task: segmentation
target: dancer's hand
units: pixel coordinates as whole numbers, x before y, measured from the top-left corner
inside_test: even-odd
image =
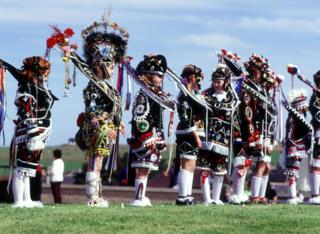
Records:
[[[199,136],[196,132],[193,132],[194,137],[196,142],[197,147],[200,148],[202,147],[202,142]]]
[[[107,136],[108,138],[114,140],[112,139],[116,139],[117,135],[117,132],[115,130],[109,129],[108,133],[107,131]]]
[[[122,122],[121,121],[119,128],[120,133],[124,136],[126,136],[126,132],[124,123]]]

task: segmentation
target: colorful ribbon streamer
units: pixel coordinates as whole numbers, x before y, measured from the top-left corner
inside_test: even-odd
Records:
[[[2,67],[0,67],[0,133],[1,135],[4,126],[5,114],[6,110],[5,106],[6,102],[5,101],[5,69]]]
[[[124,68],[123,64],[119,64],[118,67],[118,77],[117,86],[117,90],[120,94],[121,98],[122,96],[123,80],[123,74]]]

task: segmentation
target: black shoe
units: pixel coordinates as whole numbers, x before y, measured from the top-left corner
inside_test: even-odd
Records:
[[[190,195],[187,195],[187,200],[188,198],[189,205],[195,205],[196,203],[194,199],[195,198]]]
[[[189,201],[188,197],[179,196],[176,200],[176,205],[181,206],[187,206],[189,205]]]

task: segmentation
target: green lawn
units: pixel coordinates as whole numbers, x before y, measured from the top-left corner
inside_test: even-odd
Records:
[[[110,207],[105,209],[97,208],[89,208],[83,205],[46,206],[42,209],[13,209],[8,205],[0,205],[0,232],[3,233],[274,233],[320,233],[320,225],[319,206],[297,205],[299,206],[279,205],[232,206],[232,205],[206,207],[201,205],[193,207],[177,207],[171,204],[157,205],[147,208],[134,208],[126,206],[123,208],[118,204],[114,204]]]

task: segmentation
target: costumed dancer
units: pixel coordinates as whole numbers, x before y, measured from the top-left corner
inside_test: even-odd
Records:
[[[14,121],[15,127],[15,131],[10,148],[10,176],[16,158],[16,168],[12,180],[12,186],[14,198],[14,202],[13,207],[41,207],[44,205],[39,201],[32,201],[30,194],[30,177],[35,177],[37,168],[47,141],[51,133],[51,111],[54,101],[59,100],[47,89],[46,84],[50,70],[50,63],[44,58],[37,56],[24,58],[22,68],[18,69],[3,60],[0,60],[0,65],[9,71],[18,82],[18,87],[16,95],[15,104],[18,108],[17,112],[18,118]]]
[[[144,84],[145,88],[141,88],[137,94],[132,109],[132,115],[133,115],[131,123],[132,127],[132,138],[128,140],[130,147],[130,156],[132,159],[131,167],[136,168],[135,187],[135,197],[131,204],[133,206],[145,207],[146,206],[151,206],[151,203],[148,197],[146,197],[147,182],[150,171],[157,171],[158,169],[161,157],[160,153],[165,150],[166,146],[164,138],[163,127],[163,115],[164,107],[159,102],[152,98],[155,95],[162,95],[162,84],[165,73],[167,69],[167,65],[166,58],[162,55],[151,55],[149,56],[145,56],[144,60],[139,63],[136,69],[136,74]]]
[[[207,130],[205,131],[207,135],[207,140],[202,137],[202,148],[200,149],[197,163],[197,167],[202,170],[200,179],[201,189],[205,204],[209,204],[224,205],[220,198],[224,177],[227,173],[227,159],[229,155],[230,145],[236,143],[233,140],[233,136],[239,138],[240,131],[239,126],[237,121],[234,121],[237,114],[236,109],[238,103],[235,94],[230,86],[231,73],[225,64],[219,64],[212,74],[212,83],[211,87],[203,92],[205,99],[213,111],[209,113],[208,120]],[[212,191],[210,196],[210,178],[212,181]]]
[[[309,107],[310,112],[312,116],[312,120],[311,123],[314,129],[315,135],[315,140],[314,145],[313,156],[310,162],[310,178],[311,194],[311,198],[309,199],[309,203],[312,204],[320,204],[320,195],[319,191],[320,183],[320,94],[318,91],[314,90],[310,100]],[[318,71],[318,72],[314,74],[314,82],[316,86],[317,89],[320,89],[320,71]]]
[[[202,144],[200,136],[205,136],[204,130],[203,111],[203,107],[201,106],[190,96],[180,92],[178,99],[178,106],[177,108],[180,121],[176,130],[177,156],[180,160],[180,170],[178,176],[179,195],[176,200],[176,205],[194,205],[194,199],[192,196],[192,192],[194,172],[199,149]],[[186,86],[187,90],[195,96],[200,97],[197,99],[201,99],[199,92],[201,88],[201,83],[204,77],[202,71],[199,67],[190,64],[184,67],[181,75],[182,79],[182,83]]]
[[[291,90],[289,97],[289,103],[284,103],[284,107],[288,110],[288,117],[286,123],[286,135],[284,147],[284,151],[286,158],[286,166],[285,175],[287,176],[288,190],[289,197],[286,203],[293,204],[297,204],[302,202],[297,196],[296,185],[296,181],[299,176],[299,172],[302,158],[308,157],[308,152],[311,148],[312,143],[313,139],[313,129],[312,125],[307,122],[306,117],[306,113],[308,109],[308,105],[307,98],[305,90]]]
[[[239,204],[247,201],[247,197],[244,193],[244,188],[247,171],[252,165],[252,159],[255,157],[263,159],[264,156],[262,150],[263,140],[262,121],[265,115],[265,109],[264,102],[268,99],[263,89],[260,85],[261,79],[263,75],[268,69],[268,64],[266,59],[259,55],[253,54],[244,64],[245,68],[248,73],[248,75],[241,85],[240,98],[241,102],[239,106],[240,126],[242,139],[244,144],[245,157],[244,154],[240,154],[239,157],[235,157],[234,161],[233,180],[234,188],[233,195],[230,196],[230,203]],[[258,197],[259,192],[261,185],[262,177],[254,176],[251,185],[255,190],[251,196],[254,197]]]
[[[86,151],[88,165],[86,175],[86,184],[87,206],[108,207],[108,201],[104,200],[102,194],[102,187],[100,174],[104,157],[111,157],[114,150],[117,136],[120,132],[124,134],[124,125],[121,121],[122,110],[121,109],[121,98],[120,93],[109,83],[112,77],[116,66],[123,58],[125,54],[129,35],[126,30],[121,27],[116,23],[110,22],[108,18],[104,16],[101,22],[95,22],[83,30],[81,35],[84,41],[84,50],[85,62],[72,50],[69,56],[71,60],[80,71],[90,80],[87,86],[83,91],[85,107],[85,113],[81,113],[78,118],[77,124],[80,128],[76,136],[76,142],[82,150]]]
[[[261,134],[259,138],[262,138],[262,144],[261,155],[256,158],[255,172],[252,178],[251,189],[251,194],[252,194],[250,198],[252,203],[268,204],[268,200],[265,195],[269,178],[271,157],[270,155],[276,143],[276,138],[275,140],[277,121],[278,111],[276,101],[276,89],[280,84],[282,80],[278,78],[274,72],[268,69],[263,75],[261,79],[261,86],[263,89],[263,94],[267,99],[259,104],[264,106],[262,106],[262,113],[259,113]],[[259,182],[261,187],[259,189]],[[259,181],[260,179],[261,183]]]

